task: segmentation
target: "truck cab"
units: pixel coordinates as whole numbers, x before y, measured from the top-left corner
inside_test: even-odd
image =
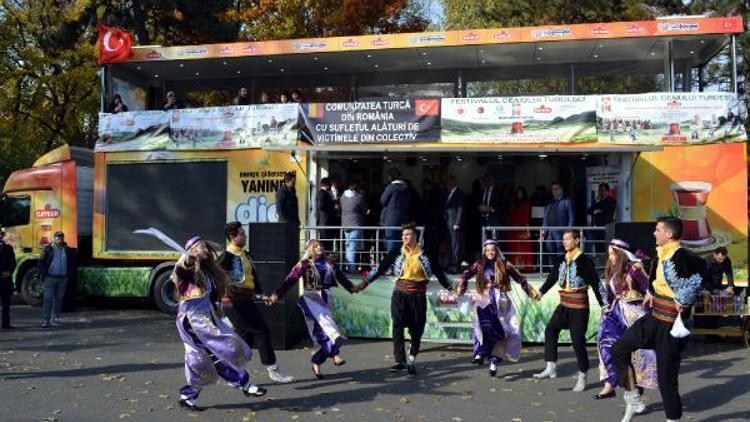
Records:
[[[13,276],[14,285],[28,304],[37,305],[41,303],[42,286],[37,273],[37,262],[43,248],[51,242],[53,233],[59,230],[64,233],[69,246],[77,249],[80,259],[84,261],[91,256],[91,245],[93,202],[93,154],[91,150],[64,145],[40,157],[31,167],[13,172],[7,180],[0,196],[0,225],[6,228],[6,242],[13,246],[17,261],[17,266]]]

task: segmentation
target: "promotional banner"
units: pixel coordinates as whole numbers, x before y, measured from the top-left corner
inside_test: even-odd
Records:
[[[171,113],[162,111],[136,111],[115,114],[103,113],[99,114],[98,140],[94,149],[98,152],[146,150],[156,150],[165,149],[169,142],[169,128]]]
[[[536,96],[532,97],[453,98],[442,99],[441,134],[441,141],[445,143],[550,143],[595,142],[597,138],[596,129],[596,96]]]
[[[266,145],[292,145],[297,141],[298,104],[270,104],[264,105],[217,107],[176,110],[172,111],[170,131],[172,141],[167,149],[182,149],[186,150],[205,149],[233,149],[255,147]]]
[[[99,117],[99,137],[95,148],[97,152],[161,150],[209,150],[257,148],[267,145],[295,145],[299,129],[299,104],[265,104],[263,105],[216,107],[162,111],[145,111],[127,112],[115,114],[101,113]]]
[[[411,143],[435,141],[440,140],[440,99],[409,99],[407,100],[397,100],[337,103],[312,103],[303,105],[303,115],[305,120],[306,134],[316,144],[364,144],[387,143]]]
[[[673,216],[681,219],[683,224],[681,244],[696,253],[708,257],[717,247],[726,247],[731,260],[736,283],[743,285],[747,282],[748,272],[748,169],[746,143],[702,145],[688,148],[682,147],[668,147],[659,152],[644,152],[636,162],[633,173],[633,185],[632,200],[634,221],[652,221],[661,216]]]
[[[746,141],[747,137],[744,125],[747,114],[742,101],[735,95],[730,93],[652,93],[633,95],[610,95],[600,96],[597,111],[597,124],[600,143],[634,144],[692,144]]]

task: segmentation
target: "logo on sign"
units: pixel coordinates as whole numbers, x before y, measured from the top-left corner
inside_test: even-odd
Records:
[[[238,205],[235,210],[235,219],[244,225],[252,223],[268,223],[277,222],[278,218],[276,214],[276,209],[277,207],[275,203],[268,203],[266,197],[258,195],[260,196],[250,196],[246,202]]]
[[[642,33],[646,30],[645,29],[642,25],[636,24],[630,24],[625,27],[625,32],[630,34],[637,33]]]
[[[162,58],[162,54],[161,53],[154,50],[152,50],[152,51],[147,54],[146,53],[146,58],[149,59],[157,59]]]
[[[234,49],[231,47],[222,47],[219,52],[221,56],[222,55],[231,55],[234,53]]]
[[[536,113],[551,113],[552,111],[552,109],[551,108],[544,105],[541,105],[537,107],[532,110]]]
[[[680,32],[693,32],[699,30],[699,24],[695,22],[684,22],[682,23],[659,23],[658,27],[660,32],[673,32],[671,31]]]
[[[440,114],[439,99],[428,99],[426,100],[415,100],[415,110],[416,116],[436,116]]]
[[[676,100],[673,100],[667,103],[667,108],[670,109],[677,109],[681,107],[681,103],[680,102]]]
[[[349,38],[341,43],[342,47],[352,48],[357,47],[358,47],[359,43],[358,41],[352,38]]]
[[[388,44],[389,43],[388,40],[381,38],[383,37],[379,37],[372,41],[371,40],[371,45],[374,46],[384,46]]]
[[[58,218],[60,214],[59,209],[53,209],[50,204],[46,204],[43,210],[35,210],[35,215],[37,219],[43,219]]]
[[[258,51],[259,49],[253,45],[252,44],[248,44],[243,47],[242,50],[243,53],[253,53]]]
[[[483,114],[485,112],[485,108],[483,106],[479,106],[477,109],[477,113],[479,114]]]
[[[440,34],[441,35],[434,35],[414,37],[410,38],[410,42],[413,44],[422,44],[439,43],[443,43],[446,39],[444,35]]]
[[[512,34],[507,31],[503,30],[499,32],[495,34],[494,34],[493,38],[499,40],[505,40],[512,39]]]
[[[182,56],[187,56],[202,55],[206,53],[207,53],[208,49],[205,47],[201,47],[199,48],[191,48],[178,51],[177,55]]]
[[[473,32],[468,32],[470,33],[464,34],[462,36],[462,40],[465,41],[475,41],[480,39],[480,35]]]
[[[611,32],[609,28],[605,26],[597,26],[592,29],[592,34],[597,35],[607,35]]]
[[[568,36],[572,34],[572,30],[567,27],[558,28],[538,29],[532,31],[532,36],[535,38],[553,38],[564,37]]]
[[[226,120],[231,120],[235,118],[235,114],[231,112],[226,112],[223,114],[223,118]]]
[[[315,50],[322,49],[326,47],[326,43],[324,42],[297,42],[293,44],[293,48],[296,50]]]
[[[121,125],[126,126],[133,126],[135,125],[135,121],[131,119],[126,119],[121,122]]]

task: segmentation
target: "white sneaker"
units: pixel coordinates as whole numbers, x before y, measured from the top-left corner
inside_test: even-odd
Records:
[[[626,405],[625,413],[621,421],[622,422],[630,422],[634,416],[642,413],[646,410],[646,406],[642,401],[640,396],[637,390],[631,391],[625,391],[624,398]]]
[[[547,362],[547,365],[544,371],[541,372],[533,375],[533,377],[538,379],[549,378],[556,378],[557,375],[556,370],[556,364],[553,362]]]
[[[277,383],[283,384],[290,383],[294,381],[294,377],[286,375],[279,371],[279,367],[278,364],[274,364],[267,367],[268,375],[271,380]]]
[[[587,373],[585,372],[580,372],[580,370],[577,377],[577,381],[573,389],[574,392],[581,392],[585,390],[587,385]]]
[[[58,317],[52,320],[52,326],[61,326],[63,323],[62,319]]]

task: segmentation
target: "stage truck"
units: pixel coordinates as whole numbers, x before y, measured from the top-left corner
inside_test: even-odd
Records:
[[[301,240],[337,232],[334,248],[342,259],[344,227],[315,228],[315,195],[323,177],[331,177],[339,192],[356,179],[368,195],[367,242],[357,251],[356,266],[367,268],[379,257],[370,248],[377,234],[379,197],[394,167],[424,201],[421,224],[442,216],[443,201],[430,202],[431,192],[452,174],[467,198],[464,245],[467,262],[481,249],[481,232],[500,239],[503,251],[538,288],[558,251],[548,247],[552,230],[544,226],[546,193],[553,181],[562,180],[575,207],[574,224],[585,232],[586,249],[602,268],[606,254],[606,239],[615,234],[653,257],[653,221],[664,214],[681,218],[686,227],[683,245],[705,257],[718,247],[728,248],[738,285],[747,285],[748,244],[746,99],[739,96],[736,66],[736,37],[746,29],[741,17],[678,16],[645,21],[482,29],[181,46],[131,46],[121,30],[108,28],[100,46],[102,107],[95,153],[82,161],[73,148],[43,157],[33,168],[17,172],[6,183],[3,218],[22,262],[14,278],[31,303],[38,297],[33,263],[50,234],[61,227],[85,256],[77,289],[87,296],[150,296],[163,310],[171,309],[168,275],[177,253],[155,238],[133,232],[157,228],[180,244],[195,233],[220,241],[224,222],[238,219],[253,231],[275,220],[275,192],[284,171],[297,171]],[[390,338],[389,299],[393,285],[384,279],[355,297],[335,291],[335,314],[347,336]],[[431,282],[425,340],[471,341],[472,317],[461,313],[452,296]],[[516,286],[512,293],[526,341],[542,341],[545,324],[559,300],[554,288],[540,303],[528,301]],[[300,253],[275,244],[276,238],[250,245],[256,254],[263,246],[283,254],[269,259],[268,288],[279,284]],[[602,227],[586,209],[602,194],[616,200],[615,222]],[[707,87],[705,67],[717,60],[731,67],[726,83]],[[166,93],[174,91],[185,108],[164,110]],[[589,339],[594,339],[600,309],[592,298]],[[114,114],[108,105],[118,94],[131,111]],[[529,208],[513,214],[515,201],[526,190]],[[505,213],[491,219],[478,205]],[[481,194],[490,182],[498,194]],[[507,202],[488,203],[502,193]],[[280,104],[286,95],[299,103]]]
[[[75,285],[76,293],[83,297],[149,298],[164,312],[175,312],[174,285],[168,280],[179,252],[153,236],[133,233],[138,230],[157,229],[180,245],[196,233],[223,245],[223,226],[227,221],[238,220],[245,224],[277,221],[275,195],[286,172],[300,173],[297,189],[304,198],[304,159],[298,160],[288,153],[268,152],[257,149],[223,151],[125,152],[106,154],[65,145],[50,152],[37,160],[32,167],[12,173],[5,184],[0,202],[0,225],[6,228],[6,239],[15,249],[18,265],[13,277],[17,288],[28,305],[41,304],[42,283],[38,275],[37,262],[43,247],[51,241],[55,231],[62,231],[69,246],[77,249],[80,267]]]

